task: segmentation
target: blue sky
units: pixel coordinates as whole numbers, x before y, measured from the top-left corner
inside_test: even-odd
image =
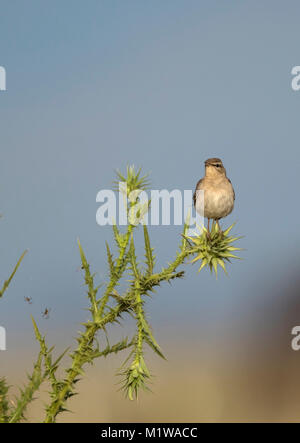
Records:
[[[300,94],[291,90],[291,68],[299,63],[299,3],[295,1],[170,1],[12,1],[0,0],[0,64],[7,70],[7,91],[0,94],[0,135],[2,159],[0,169],[1,245],[1,279],[5,278],[22,249],[30,250],[5,299],[1,303],[0,323],[16,333],[13,344],[31,338],[30,311],[38,318],[44,306],[52,307],[51,320],[42,324],[50,335],[63,329],[70,338],[75,332],[86,305],[80,272],[76,240],[79,236],[92,265],[102,281],[105,277],[104,243],[111,238],[110,228],[96,226],[96,192],[112,187],[113,170],[133,163],[150,172],[153,189],[192,189],[203,174],[203,161],[210,156],[221,156],[236,190],[236,208],[224,224],[237,222],[235,232],[246,236],[240,243],[245,249],[243,262],[236,263],[229,269],[230,277],[221,276],[217,282],[206,271],[199,275],[194,267],[188,268],[185,281],[161,289],[152,301],[151,316],[159,332],[172,336],[179,322],[199,336],[241,327],[240,316],[246,319],[249,304],[255,309],[273,286],[273,280],[280,282],[297,272],[299,235],[298,177],[299,171],[299,122]],[[179,238],[179,227],[161,227],[150,230],[162,264],[174,254]],[[31,308],[24,304],[23,296],[31,296],[35,302]]]

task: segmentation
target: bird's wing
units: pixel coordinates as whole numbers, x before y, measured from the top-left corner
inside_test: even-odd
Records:
[[[193,198],[194,206],[196,206],[196,204],[197,190],[199,189],[200,185],[203,180],[203,179],[204,178],[200,179],[197,183],[195,191],[193,195]]]
[[[234,200],[235,200],[235,192],[230,179],[228,179],[228,180],[232,187]]]

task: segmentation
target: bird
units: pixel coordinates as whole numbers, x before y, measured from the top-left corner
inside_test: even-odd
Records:
[[[194,205],[197,212],[208,219],[207,231],[209,237],[210,233],[209,223],[211,219],[215,221],[220,233],[223,234],[219,224],[219,220],[227,216],[233,211],[235,200],[235,192],[231,182],[227,175],[221,159],[217,158],[210,158],[205,161],[205,176],[198,181],[196,187],[193,197]],[[204,215],[203,212],[203,208],[200,196],[196,192],[203,189],[204,193]]]

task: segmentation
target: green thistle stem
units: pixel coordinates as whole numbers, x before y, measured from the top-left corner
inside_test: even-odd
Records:
[[[51,423],[55,422],[57,414],[62,411],[70,393],[72,393],[76,378],[83,373],[82,367],[87,363],[87,355],[99,329],[103,329],[106,324],[113,323],[116,319],[126,308],[118,305],[107,314],[99,321],[90,324],[86,327],[79,340],[79,344],[73,354],[72,359],[73,359],[71,368],[66,372],[68,373],[67,377],[63,383],[60,391],[54,399],[47,409],[47,415],[46,413],[45,423]]]
[[[5,281],[1,290],[0,291],[0,298],[2,297],[4,293],[7,289],[17,271],[23,259],[28,251],[26,250],[25,250],[19,259],[12,273],[8,279],[8,280]]]
[[[26,409],[28,405],[32,402],[34,394],[40,387],[45,378],[42,374],[42,364],[43,354],[41,350],[35,363],[33,372],[31,376],[29,376],[29,382],[25,389],[21,391],[19,399],[18,399],[16,408],[13,410],[9,419],[9,423],[15,423],[19,422],[24,418],[24,414]]]
[[[124,271],[122,273],[121,271],[124,258],[126,252],[130,237],[132,233],[134,226],[129,224],[126,234],[124,243],[121,245],[118,259],[116,264],[115,277],[111,279],[107,286],[106,290],[100,304],[99,313],[98,317],[101,318],[103,315],[103,313],[109,299],[111,293],[121,278]]]

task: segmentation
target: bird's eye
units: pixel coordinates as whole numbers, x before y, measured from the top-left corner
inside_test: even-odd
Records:
[[[218,168],[222,166],[219,164],[214,165]]]

